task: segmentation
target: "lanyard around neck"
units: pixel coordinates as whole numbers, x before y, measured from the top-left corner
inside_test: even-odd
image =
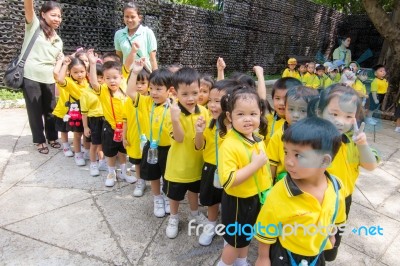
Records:
[[[166,115],[166,113],[168,106],[166,103],[164,106],[164,110],[160,126],[158,134],[157,144],[159,143],[161,135],[164,119]],[[155,106],[155,104],[153,103],[151,112],[150,121],[150,142],[153,141],[152,136],[153,131],[152,133],[153,118]]]
[[[215,126],[216,127],[215,134],[215,144],[216,160],[216,166],[218,169],[218,136],[219,128],[218,121],[216,121]]]
[[[139,109],[135,108],[135,113],[137,125],[139,136],[141,136],[141,129],[138,117],[138,110]]]
[[[258,183],[257,173],[258,169],[253,175],[254,180],[256,185],[259,198],[260,202],[263,205],[265,203],[266,197],[269,191],[268,190],[261,192]],[[249,151],[244,143],[244,137],[243,137],[234,129],[232,129],[234,132],[237,138],[240,140],[244,147],[249,158],[249,163],[251,163],[251,155]],[[269,163],[267,160],[267,168],[269,171]],[[258,144],[256,143],[255,143],[256,145]],[[272,176],[271,173],[270,176]],[[272,180],[271,183],[272,185]]]

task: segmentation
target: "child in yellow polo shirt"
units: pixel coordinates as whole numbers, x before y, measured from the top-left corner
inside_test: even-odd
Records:
[[[65,143],[67,143],[67,131],[73,131],[73,143],[75,155],[74,157],[76,165],[80,166],[84,166],[86,163],[81,150],[81,140],[83,131],[82,116],[80,110],[80,105],[79,101],[82,91],[88,87],[86,66],[82,60],[69,56],[64,57],[61,67],[59,60],[54,70],[54,74],[57,86],[61,91],[64,90],[68,94],[60,93],[59,102],[67,107],[65,113],[58,112],[58,107],[55,112],[56,120],[56,129],[62,133],[62,141],[65,149]],[[67,76],[67,71],[69,72],[69,76]],[[69,98],[64,98],[66,96]]]
[[[218,151],[223,139],[219,133],[221,128],[230,129],[230,123],[226,118],[221,121],[217,121],[223,111],[222,109],[221,98],[232,90],[233,86],[237,85],[237,82],[229,80],[222,80],[216,82],[210,92],[208,104],[208,109],[212,117],[209,123],[207,124],[203,117],[199,117],[196,123],[196,130],[195,145],[197,150],[203,149],[203,156],[204,162],[201,179],[199,200],[202,206],[207,206],[208,222],[206,227],[204,227],[203,231],[199,238],[199,244],[206,246],[210,245],[215,234],[216,221],[218,216],[222,193],[222,187],[214,182],[217,176],[217,163]],[[219,178],[216,182],[219,183]]]
[[[269,142],[269,141],[275,132],[282,127],[285,122],[285,101],[287,90],[293,87],[302,85],[301,81],[295,78],[287,77],[285,78],[280,78],[274,83],[272,91],[273,111],[266,114],[266,118],[268,123],[268,127],[267,134],[264,140],[267,147]]]
[[[310,62],[308,63],[307,64],[307,71],[304,75],[302,81],[305,86],[315,89],[318,89],[320,85],[320,81],[317,75],[314,73],[315,69],[316,66],[314,62]]]
[[[146,185],[144,180],[141,177],[141,170],[140,166],[142,159],[142,152],[147,139],[146,135],[148,131],[148,118],[147,120],[148,113],[144,113],[137,108],[137,104],[130,98],[125,105],[124,113],[123,117],[124,121],[123,142],[124,146],[125,147],[129,158],[129,162],[134,165],[136,179],[138,179],[132,196],[139,197],[143,196]],[[150,74],[147,70],[143,69],[138,73],[135,88],[138,93],[144,96],[148,96]],[[129,97],[128,90],[127,90],[127,94]]]
[[[205,224],[207,220],[205,216],[198,210],[198,194],[200,190],[200,182],[203,163],[202,150],[195,150],[194,140],[196,133],[195,125],[198,118],[202,116],[205,121],[209,121],[209,111],[204,107],[197,104],[200,86],[200,78],[197,71],[188,67],[184,67],[177,71],[174,75],[172,79],[173,86],[176,92],[178,103],[174,102],[170,107],[171,122],[170,123],[171,147],[168,154],[163,187],[163,191],[170,200],[170,216],[166,230],[166,234],[168,238],[175,238],[178,233],[179,218],[178,213],[179,204],[184,198],[187,191],[188,197],[190,208],[189,220],[193,220],[198,224]]]
[[[366,117],[365,121],[367,124],[376,125],[377,121],[376,120],[372,118],[373,112],[379,108],[383,102],[386,93],[388,89],[389,85],[388,81],[385,78],[386,74],[386,70],[384,65],[377,65],[372,68],[374,72],[375,77],[371,84],[371,90],[369,96],[369,110]]]
[[[267,197],[266,202],[259,213],[255,227],[255,237],[259,242],[258,256],[256,266],[267,265],[325,265],[323,250],[332,248],[335,237],[331,231],[321,230],[321,233],[308,232],[304,229],[313,226],[319,226],[326,228],[346,222],[345,210],[344,189],[342,184],[338,178],[325,171],[340,148],[341,136],[333,124],[328,121],[315,117],[304,119],[293,125],[284,132],[283,138],[285,153],[285,167],[288,172],[287,176],[276,184],[271,190]],[[283,228],[280,232],[279,227]]]
[[[360,166],[369,171],[373,170],[378,166],[379,157],[375,151],[369,147],[365,133],[363,132],[364,124],[362,124],[358,130],[357,120],[361,109],[361,101],[354,89],[338,84],[328,88],[321,93],[317,109],[312,106],[311,110],[316,110],[321,117],[332,122],[336,127],[338,131],[342,134],[342,142],[338,153],[327,170],[331,174],[336,176],[342,181],[345,194],[346,208],[346,216],[348,216],[352,200],[352,196],[359,173]],[[331,250],[327,251],[324,256],[327,261],[333,261],[336,257],[341,240],[341,236],[337,233],[335,247]]]
[[[82,93],[80,100],[82,115],[82,119],[84,130],[84,135],[86,139],[86,142],[90,143],[89,153],[90,161],[90,166],[89,170],[91,176],[97,176],[100,174],[99,170],[106,170],[105,166],[104,155],[102,151],[101,140],[102,131],[103,127],[103,112],[102,108],[101,103],[96,93],[88,86]],[[97,77],[103,77],[102,65],[98,64],[96,66]],[[99,163],[98,165],[96,155],[98,155]]]
[[[288,68],[285,69],[282,75],[282,78],[289,77],[295,78],[299,80],[300,80],[300,75],[296,68],[297,64],[297,60],[294,58],[289,58],[287,64],[288,64]]]
[[[275,182],[282,178],[286,173],[284,165],[284,151],[283,147],[282,136],[285,130],[294,123],[306,117],[307,113],[308,103],[317,98],[318,96],[318,91],[304,86],[297,86],[289,89],[287,92],[285,100],[285,116],[286,120],[284,124],[279,128],[276,131],[270,140],[267,147],[267,155],[269,159],[271,169],[271,173],[273,178]]]
[[[126,150],[123,145],[122,138],[123,113],[124,107],[127,97],[124,89],[121,87],[122,75],[121,69],[122,67],[120,62],[109,61],[103,64],[104,83],[100,85],[97,79],[96,64],[98,58],[90,48],[87,53],[89,58],[90,66],[90,83],[95,92],[99,94],[99,98],[102,106],[104,118],[103,125],[102,142],[103,152],[107,159],[108,169],[109,172],[105,181],[105,186],[110,187],[114,186],[117,177],[115,168],[116,166],[117,156],[119,161],[121,172],[119,177],[129,183],[133,183],[138,180],[133,176],[127,175],[126,168]]]
[[[156,217],[164,217],[166,213],[170,212],[169,202],[167,198],[162,196],[160,189],[161,184],[160,180],[165,174],[168,153],[171,143],[169,135],[170,133],[169,129],[170,120],[169,99],[168,97],[171,86],[172,73],[168,70],[163,68],[153,71],[149,77],[150,87],[150,96],[143,95],[138,93],[137,78],[140,72],[145,64],[145,60],[138,60],[132,67],[131,76],[129,80],[127,94],[132,99],[132,103],[136,108],[142,118],[140,125],[145,135],[147,141],[143,148],[142,157],[140,164],[140,182],[150,181],[154,205],[153,212]],[[157,150],[158,155],[157,161],[151,161],[149,155],[150,148]],[[128,134],[130,130],[130,125],[128,119]],[[135,141],[139,141],[139,133],[137,136]]]
[[[263,105],[262,101],[258,95],[253,89],[239,85],[233,89],[230,93],[222,97],[221,102],[227,102],[227,104],[218,120],[222,120],[225,116],[232,124],[232,129],[228,132],[221,127],[221,135],[226,137],[225,138],[219,150],[218,161],[218,172],[220,183],[224,190],[222,195],[221,208],[221,222],[226,228],[224,236],[225,244],[222,253],[221,259],[218,264],[219,266],[226,265],[247,265],[247,257],[249,245],[251,239],[240,232],[230,233],[227,226],[231,225],[246,226],[253,226],[255,222],[266,192],[272,185],[272,180],[268,165],[268,159],[265,153],[266,150],[265,145],[261,138],[253,132],[258,131],[262,134],[266,131],[267,127],[263,112]]]

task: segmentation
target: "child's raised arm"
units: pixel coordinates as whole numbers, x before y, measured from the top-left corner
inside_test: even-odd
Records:
[[[180,121],[179,117],[180,118],[181,111],[177,103],[175,102],[173,102],[170,106],[171,117],[172,127],[172,132],[174,140],[179,143],[182,143],[184,139],[184,132],[181,125]]]
[[[126,59],[124,63],[124,66],[127,71],[130,72],[132,65],[135,61],[136,54],[140,47],[138,43],[137,42],[133,42],[132,45],[131,50]]]
[[[67,71],[68,67],[71,62],[72,61],[70,56],[65,56],[63,62],[63,63],[59,72],[58,79],[57,77],[56,82],[61,86],[65,86],[66,84],[65,78],[66,78]]]
[[[98,56],[96,55],[95,54],[93,49],[89,49],[87,52],[88,60],[89,58],[90,68],[90,84],[93,89],[97,92],[99,92],[100,86],[101,84],[98,83],[96,67],[97,59],[98,61]]]
[[[367,170],[371,171],[375,169],[378,165],[377,160],[375,155],[372,151],[368,144],[366,135],[364,131],[365,125],[363,121],[359,129],[356,120],[353,125],[354,129],[353,140],[356,144],[359,151],[360,159],[360,165]]]
[[[131,73],[129,78],[128,81],[126,93],[134,102],[136,100],[137,92],[137,77],[138,75],[142,70],[145,64],[145,58],[142,58],[142,59],[135,61],[133,65],[131,67]]]
[[[63,63],[64,57],[63,53],[61,53],[57,56],[56,60],[56,64],[53,70],[53,76],[55,81],[57,81],[58,80],[60,71]]]
[[[254,65],[253,70],[255,73],[258,81],[257,84],[257,92],[260,98],[265,101],[267,98],[266,87],[265,83],[264,76],[263,68],[260,66],[255,66]]]
[[[217,81],[225,79],[224,78],[224,70],[226,67],[226,65],[223,59],[224,58],[219,57],[217,60]]]
[[[203,116],[199,116],[199,117],[196,122],[195,127],[196,131],[195,140],[195,146],[196,150],[200,150],[204,148],[205,142],[204,136],[203,133],[205,129],[206,125],[206,122]]]

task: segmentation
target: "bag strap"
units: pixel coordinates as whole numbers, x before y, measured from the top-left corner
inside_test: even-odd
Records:
[[[39,34],[40,30],[40,26],[39,26],[32,37],[32,38],[29,43],[21,59],[19,60],[25,62],[35,42]]]

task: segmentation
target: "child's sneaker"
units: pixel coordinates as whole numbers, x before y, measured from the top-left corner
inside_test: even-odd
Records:
[[[203,232],[202,232],[199,238],[199,244],[203,246],[207,246],[210,245],[213,239],[216,234],[215,229],[215,224],[208,223],[204,225]]]
[[[206,218],[204,214],[199,211],[197,215],[193,215],[190,211],[188,218],[189,221],[195,220],[195,224],[200,225],[204,225],[208,223],[208,219]]]
[[[90,160],[90,155],[89,150],[85,150],[83,153],[83,158],[86,160]]]
[[[99,166],[98,164],[99,171],[108,171],[108,168],[106,160],[99,160]]]
[[[165,195],[163,193],[164,205],[165,213],[168,214],[170,214],[170,205],[169,198]]]
[[[80,151],[79,153],[76,153],[75,156],[75,162],[77,166],[85,166],[86,164],[85,159],[84,161],[83,155]]]
[[[63,148],[63,152],[65,157],[73,157],[74,155],[74,153],[72,151],[70,146],[66,147],[68,148]]]
[[[138,197],[139,197],[143,196],[146,185],[145,180],[141,179],[138,179],[136,183],[136,184],[135,188],[133,192],[133,196]]]
[[[172,239],[176,237],[178,233],[179,218],[170,217],[168,223],[166,230],[166,234],[168,238]]]
[[[137,180],[138,179],[134,176],[129,175],[126,173],[119,172],[119,178],[123,180],[128,183],[135,183]]]
[[[98,176],[100,174],[99,171],[97,163],[94,163],[90,165],[90,175],[93,176]]]
[[[159,218],[161,218],[165,216],[165,212],[164,201],[163,197],[160,195],[154,197],[154,209],[153,211],[155,216]]]
[[[400,133],[400,127],[396,127],[394,131],[398,133]]]
[[[116,179],[116,174],[114,173],[109,173],[107,176],[105,183],[105,186],[109,187],[113,187],[115,183]]]

